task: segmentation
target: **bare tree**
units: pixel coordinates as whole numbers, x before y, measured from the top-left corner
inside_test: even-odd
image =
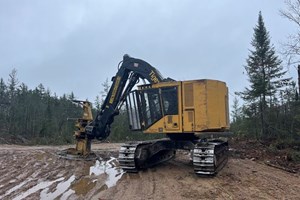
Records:
[[[285,3],[287,7],[286,10],[280,10],[281,15],[285,18],[289,20],[297,26],[298,30],[297,32],[289,36],[288,41],[287,43],[283,44],[284,49],[282,53],[288,58],[288,64],[291,65],[299,63],[298,64],[298,89],[300,94],[300,67],[299,62],[300,64],[300,57],[299,59],[300,53],[300,0],[285,0]]]
[[[285,0],[285,3],[287,7],[285,10],[280,10],[280,14],[285,18],[289,20],[293,23],[298,27],[298,31],[296,33],[292,34],[288,37],[288,42],[284,44],[283,45],[284,49],[283,53],[288,59],[288,63],[291,64],[299,63],[300,62],[299,58],[300,54],[300,0]]]

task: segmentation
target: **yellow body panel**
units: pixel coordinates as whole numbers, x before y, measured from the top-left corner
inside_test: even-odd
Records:
[[[206,131],[220,131],[224,130],[229,129],[229,122],[228,99],[228,90],[225,83],[220,81],[210,80],[202,80],[193,82],[194,90],[194,95],[195,117],[195,132]]]
[[[228,90],[225,83],[220,81],[204,79],[202,80],[183,81],[173,82],[164,82],[152,85],[152,88],[159,88],[177,86],[178,88],[178,115],[165,115],[159,120],[150,126],[148,129],[144,130],[144,133],[184,133],[207,132],[223,131],[229,129],[229,121],[228,98]]]

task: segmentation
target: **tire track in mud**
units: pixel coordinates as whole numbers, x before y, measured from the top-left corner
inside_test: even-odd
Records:
[[[216,177],[210,178],[199,177],[194,174],[193,167],[186,152],[178,152],[175,159],[150,169],[144,170],[134,174],[124,174],[122,178],[117,182],[117,185],[110,188],[105,184],[109,174],[105,173],[100,175],[90,174],[90,168],[93,162],[79,162],[61,159],[55,154],[58,148],[48,147],[8,147],[2,148],[0,145],[0,199],[13,199],[19,197],[27,191],[32,191],[25,199],[38,199],[42,196],[47,199],[57,197],[64,199],[99,199],[103,200],[116,199],[169,199],[173,200],[182,199],[287,199],[299,199],[300,183],[300,178],[299,174],[292,174],[246,159],[230,159],[227,165],[219,173]],[[88,188],[81,193],[75,190],[75,186],[81,188]],[[111,149],[111,146],[116,144],[104,144],[105,148]],[[44,187],[39,187],[41,183],[45,183]]]
[[[10,169],[4,176],[0,177],[0,185],[4,185],[0,189],[0,199],[4,197],[10,199],[30,198],[34,199],[38,196],[39,197],[39,192],[45,188],[49,187],[49,191],[57,186],[60,182],[65,181],[65,177],[70,178],[71,171],[65,169],[77,169],[71,163],[65,160],[62,160],[57,157],[52,155],[48,150],[39,150],[21,151],[19,150],[15,151],[11,151],[3,150],[1,153],[1,164],[2,168]],[[13,157],[13,159],[6,159],[10,157]],[[38,194],[34,194],[37,192]]]
[[[139,172],[141,177],[139,181],[128,179],[121,179],[115,189],[104,191],[103,195],[100,195],[101,199],[117,199],[121,197],[124,199],[170,199],[174,200],[179,199],[299,199],[300,183],[299,174],[294,175],[277,169],[271,168],[265,165],[249,160],[233,159],[229,159],[228,164],[219,173],[216,177],[206,178],[196,176],[193,171],[193,167],[186,155],[179,155],[176,159],[169,162],[145,171]],[[138,183],[146,187],[152,188],[152,192],[140,189]],[[152,181],[151,187],[145,182]]]
[[[111,189],[104,191],[102,195],[100,195],[101,199],[120,199],[118,198],[127,199],[183,199],[178,193],[182,186],[176,183],[176,178],[178,179],[183,176],[187,172],[188,175],[190,171],[194,172],[192,166],[183,162],[183,164],[176,161],[172,161],[160,165],[156,167],[141,171],[137,174],[125,174],[123,178],[118,182],[117,189]]]
[[[98,197],[102,200],[117,199],[153,199],[150,197],[152,197],[156,190],[155,186],[156,188],[155,178],[152,171],[150,170],[144,170],[137,173],[128,173],[123,175],[123,176],[118,182],[117,186],[110,188],[106,190],[102,191]]]
[[[26,184],[30,182],[32,180],[26,180],[27,176],[33,174],[33,170],[29,170],[26,168],[30,167],[28,166],[33,167],[35,163],[34,161],[25,163],[26,164],[22,166],[22,162],[18,163],[18,161],[23,159],[28,160],[28,155],[23,153],[22,151],[18,152],[5,151],[1,151],[1,167],[9,170],[2,176],[1,175],[0,183],[2,184],[9,183],[2,187],[1,190],[0,195],[3,195],[9,193],[13,193],[14,191],[15,190],[20,189],[15,185],[21,183],[23,188],[25,184]],[[12,157],[14,159],[8,159]],[[3,193],[5,192],[3,191],[9,191],[7,192]]]

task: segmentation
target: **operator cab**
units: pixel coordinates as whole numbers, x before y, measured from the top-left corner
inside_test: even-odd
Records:
[[[178,86],[172,86],[156,88],[153,88],[149,85],[142,85],[144,86],[139,86],[139,90],[134,90],[127,96],[126,103],[128,114],[129,119],[130,129],[136,131],[141,130],[145,130],[162,118],[167,115],[178,115]]]

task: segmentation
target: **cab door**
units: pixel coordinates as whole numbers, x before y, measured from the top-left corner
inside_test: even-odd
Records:
[[[177,132],[180,130],[181,126],[181,119],[179,113],[180,108],[179,97],[178,99],[179,93],[179,88],[176,84],[176,86],[163,87],[160,91],[161,95],[162,106],[164,118],[164,127],[167,132]]]

